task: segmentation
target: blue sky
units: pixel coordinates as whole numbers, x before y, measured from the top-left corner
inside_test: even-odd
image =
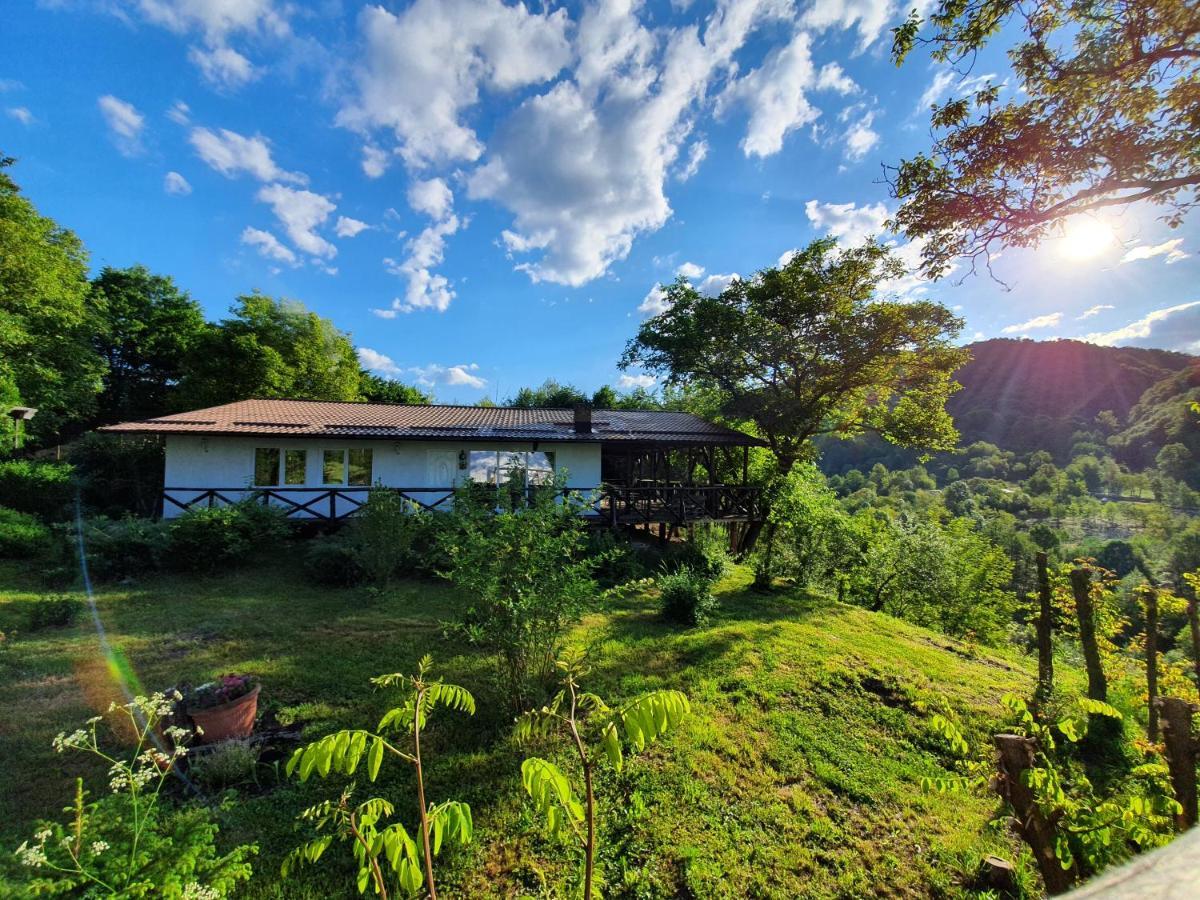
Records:
[[[623,344],[659,302],[654,286],[681,271],[707,289],[719,289],[732,274],[748,275],[825,232],[860,241],[892,211],[880,168],[928,147],[926,104],[973,83],[916,56],[899,71],[888,60],[889,32],[909,5],[891,0],[744,0],[513,5],[496,0],[432,0],[387,4],[261,0],[19,0],[8,7],[0,43],[0,151],[20,160],[13,175],[41,210],[77,232],[91,250],[93,267],[141,264],[173,276],[216,318],[251,288],[298,299],[351,333],[369,367],[431,388],[442,401],[471,402],[555,377],[591,390],[603,383],[648,384],[648,377],[615,369]],[[959,272],[931,286],[909,278],[888,287],[899,296],[932,295],[967,319],[964,337],[1083,337],[1101,342],[1200,350],[1196,221],[1170,232],[1150,207],[1070,224],[1066,236],[1035,251],[1005,252],[994,265],[1011,289]],[[1003,56],[995,50],[978,61],[970,77],[1008,78]],[[897,239],[896,252],[911,262],[919,249]]]

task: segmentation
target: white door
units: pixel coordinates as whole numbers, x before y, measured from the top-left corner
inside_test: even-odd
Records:
[[[451,450],[432,450],[428,452],[427,465],[427,487],[446,488],[451,488],[456,485],[458,478],[458,452]]]

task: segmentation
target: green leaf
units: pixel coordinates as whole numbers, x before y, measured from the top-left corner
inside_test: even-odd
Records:
[[[553,763],[532,756],[522,763],[522,785],[534,802],[535,806],[546,818],[548,830],[553,837],[563,839],[568,828],[578,834],[577,828],[584,822],[584,811],[565,775]]]
[[[691,709],[686,695],[679,691],[663,690],[643,695],[620,709],[613,716],[612,723],[618,724],[623,728],[626,737],[636,750],[641,751],[646,745],[674,728]]]
[[[368,776],[371,781],[375,781],[380,770],[383,757],[384,743],[381,738],[376,738],[372,743],[368,758]]]
[[[611,765],[619,772],[623,766],[623,755],[620,740],[615,722],[610,721],[605,726],[601,734],[601,744]]]

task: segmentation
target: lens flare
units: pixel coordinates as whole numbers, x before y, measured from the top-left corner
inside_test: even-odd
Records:
[[[1110,226],[1101,220],[1090,217],[1075,217],[1067,221],[1063,234],[1057,243],[1057,248],[1060,255],[1066,259],[1075,262],[1083,262],[1096,258],[1110,249],[1117,243],[1116,236]]]

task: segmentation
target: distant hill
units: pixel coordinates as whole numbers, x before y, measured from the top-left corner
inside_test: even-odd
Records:
[[[960,432],[961,447],[981,440],[1018,453],[1046,449],[1062,462],[1068,458],[1075,432],[1097,430],[1097,415],[1108,410],[1115,416],[1113,445],[1120,458],[1139,469],[1153,463],[1156,452],[1168,441],[1200,446],[1194,415],[1188,411],[1187,400],[1200,396],[1200,357],[1165,350],[1101,346],[1073,340],[1047,341],[996,339],[971,344],[972,359],[955,374],[963,389],[951,397],[948,407]],[[821,468],[832,474],[853,468],[866,469],[878,461],[892,468],[914,465],[919,455],[893,447],[874,437],[846,441],[830,440],[822,442]]]
[[[1044,341],[997,339],[970,344],[973,359],[955,374],[963,389],[951,398],[948,407],[960,431],[964,445],[981,440],[1015,451],[1045,449],[1058,456],[1067,452],[1073,431],[1094,428],[1097,414],[1110,410],[1122,424],[1147,389],[1197,364],[1197,357],[1165,350],[1100,346],[1078,341]]]

